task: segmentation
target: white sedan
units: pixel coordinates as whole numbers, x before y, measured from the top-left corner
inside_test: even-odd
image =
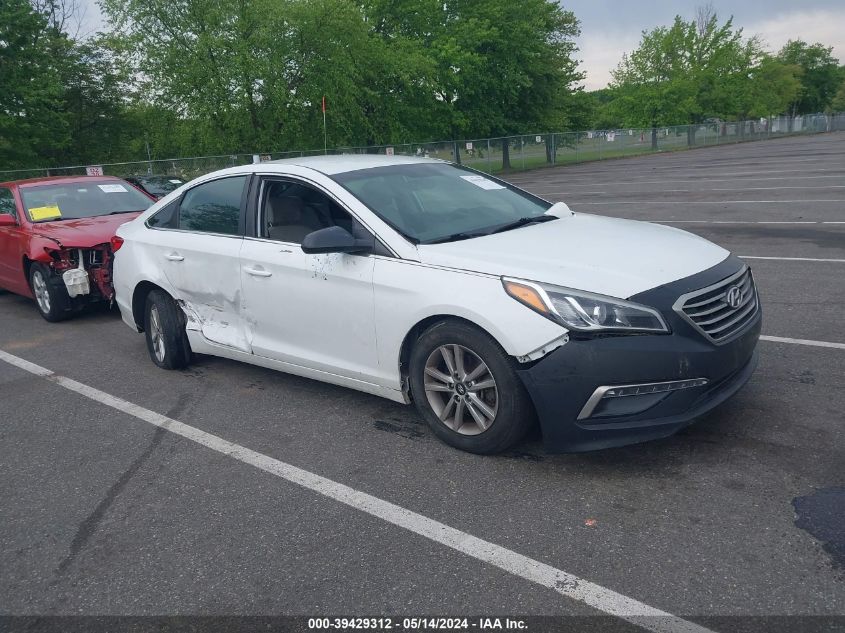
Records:
[[[478,453],[500,452],[515,444],[538,421],[548,450],[580,451],[632,443],[670,435],[738,391],[754,370],[762,315],[751,272],[743,262],[720,247],[694,235],[659,225],[574,213],[563,203],[552,204],[502,181],[455,164],[430,159],[375,156],[327,156],[254,164],[214,172],[182,186],[120,229],[113,241],[116,299],[126,324],[145,334],[150,355],[156,365],[171,370],[187,366],[194,352],[226,357],[352,388],[403,403],[413,402],[436,435],[452,446]]]

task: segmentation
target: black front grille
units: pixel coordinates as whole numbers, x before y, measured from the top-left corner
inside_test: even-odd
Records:
[[[717,343],[725,342],[741,331],[752,321],[758,310],[758,297],[750,269],[746,266],[739,272],[711,286],[682,296],[675,305],[675,309],[708,338]],[[728,301],[729,292],[738,300],[733,307]]]

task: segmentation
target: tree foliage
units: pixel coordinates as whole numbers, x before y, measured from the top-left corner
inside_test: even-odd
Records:
[[[798,93],[789,103],[788,111],[792,114],[805,114],[821,112],[830,106],[837,91],[841,80],[838,62],[832,55],[832,48],[819,43],[809,44],[800,39],[789,41],[776,56],[781,62],[801,69],[800,76],[801,85]]]
[[[429,140],[470,139],[593,127],[659,126],[845,107],[845,74],[824,45],[793,41],[775,55],[766,54],[757,38],[746,38],[732,20],[720,21],[710,6],[701,9],[693,20],[676,17],[672,24],[644,32],[639,48],[624,56],[609,88],[589,94],[581,90],[575,39],[579,33],[578,19],[554,0],[174,0],[100,0],[109,24],[106,32],[84,40],[70,34],[75,0],[3,0],[0,4],[0,169],[216,154],[292,151],[323,146],[322,98],[326,97],[329,147],[394,144]],[[502,141],[507,166],[509,142]]]
[[[722,23],[711,6],[700,8],[695,18],[687,20],[677,15],[671,27],[660,27],[644,32],[639,47],[624,57],[613,74],[612,96],[599,110],[599,117],[624,124],[655,127],[681,123],[696,124],[711,119],[746,119],[786,113],[805,113],[822,111],[831,104],[833,93],[830,88],[831,62],[836,69],[836,61],[829,58],[830,50],[818,45],[808,46],[802,42],[790,43],[776,56],[766,53],[758,37],[744,38],[742,29],[734,26],[732,17]]]

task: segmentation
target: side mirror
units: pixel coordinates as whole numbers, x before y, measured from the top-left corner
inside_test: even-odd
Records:
[[[310,254],[333,253],[357,253],[362,254],[372,252],[373,244],[368,240],[360,240],[355,238],[346,230],[338,226],[333,226],[308,233],[303,239],[301,245],[303,252]]]
[[[10,214],[4,213],[0,215],[0,227],[17,226],[17,221],[15,217]]]

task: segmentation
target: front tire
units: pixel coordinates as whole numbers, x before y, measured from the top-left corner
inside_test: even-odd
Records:
[[[185,328],[185,321],[184,314],[174,300],[167,294],[160,290],[153,290],[147,295],[144,314],[144,328],[147,347],[151,360],[159,367],[169,370],[185,368],[191,361],[191,351]]]
[[[521,440],[534,423],[533,405],[513,366],[514,362],[488,334],[469,324],[455,321],[445,321],[432,326],[419,337],[411,353],[409,374],[412,396],[417,409],[438,437],[455,448],[478,454],[491,454],[505,451]]]
[[[66,319],[72,314],[70,298],[62,282],[58,280],[49,267],[39,263],[32,263],[30,270],[30,284],[39,314],[48,322],[58,322]]]

